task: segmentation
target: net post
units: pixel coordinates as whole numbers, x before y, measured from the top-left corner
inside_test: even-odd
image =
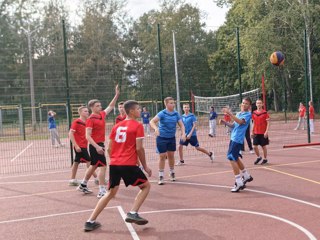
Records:
[[[190,95],[192,107],[192,113],[195,113],[195,102],[194,95],[192,91],[190,91]]]

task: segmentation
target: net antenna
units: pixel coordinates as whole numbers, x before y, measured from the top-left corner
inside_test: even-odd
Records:
[[[221,109],[225,107],[230,107],[231,111],[235,113],[240,111],[239,104],[240,94],[235,94],[233,95],[224,96],[216,97],[207,97],[195,96],[194,94],[194,98],[195,112],[200,113],[209,113],[210,111],[210,107],[213,106],[215,110],[215,112],[220,113],[222,113]],[[253,90],[245,92],[242,93],[242,98],[246,97],[250,97],[253,103],[258,99],[261,97],[260,88],[258,88]]]

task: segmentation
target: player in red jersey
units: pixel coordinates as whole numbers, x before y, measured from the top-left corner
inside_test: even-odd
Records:
[[[268,133],[270,123],[269,122],[270,118],[268,113],[263,108],[263,104],[262,100],[258,99],[256,102],[257,110],[255,110],[252,114],[253,126],[252,131],[254,150],[257,156],[257,158],[254,164],[258,164],[262,159],[259,152],[258,146],[259,144],[262,148],[263,152],[263,160],[261,164],[265,164],[268,162],[267,157],[267,147],[265,147],[269,144]]]
[[[124,108],[124,102],[119,102],[118,105],[118,109],[120,114],[116,117],[115,122],[116,124],[126,119],[126,114]]]
[[[98,176],[99,182],[99,192],[97,196],[99,199],[106,193],[105,182],[106,168],[107,164],[106,162],[104,142],[105,142],[105,118],[114,108],[117,100],[120,94],[118,84],[115,89],[115,95],[108,107],[104,110],[102,110],[101,102],[96,99],[90,100],[88,103],[88,107],[91,109],[92,113],[89,117],[86,122],[86,138],[89,143],[89,150],[91,158],[91,165],[87,171],[86,170],[85,176],[78,188],[78,190],[88,194],[93,192],[87,188],[87,183],[90,178],[95,170],[99,167],[100,169]]]
[[[306,107],[302,104],[304,103],[300,102],[298,111],[299,113],[298,123],[295,129],[293,130],[299,130],[301,125],[302,125],[304,131],[305,127],[306,124],[305,123],[306,111]]]
[[[88,152],[87,148],[88,146],[88,142],[85,136],[86,128],[86,121],[89,116],[89,112],[87,107],[83,106],[82,106],[78,108],[79,118],[75,119],[72,123],[69,133],[69,138],[73,145],[75,153],[75,158],[72,167],[71,180],[69,181],[69,185],[72,186],[78,186],[79,182],[76,180],[76,176],[79,164],[82,162],[87,164],[87,167],[91,166],[90,165],[91,159]],[[94,171],[93,175],[95,179],[97,176],[95,172]]]
[[[145,157],[145,151],[143,146],[144,132],[143,125],[137,121],[141,113],[141,109],[138,102],[131,100],[124,102],[124,106],[127,116],[127,118],[114,126],[109,137],[108,153],[110,158],[109,175],[109,190],[107,194],[99,200],[93,212],[84,227],[84,231],[91,231],[101,226],[96,220],[99,215],[107,205],[111,199],[115,197],[118,191],[121,179],[123,179],[126,187],[130,185],[135,186],[139,186],[140,190],[134,201],[131,211],[127,213],[125,221],[131,223],[135,223],[139,225],[143,225],[148,223],[149,221],[139,216],[138,211],[146,198],[150,190],[150,183],[140,167],[138,165],[139,161],[150,178],[152,171],[147,165]]]
[[[311,101],[309,101],[309,119],[310,133],[313,134],[314,134],[314,113],[315,115],[314,111],[313,102]]]

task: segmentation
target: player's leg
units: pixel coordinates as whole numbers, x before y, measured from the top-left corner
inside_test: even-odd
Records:
[[[78,171],[79,162],[74,161],[72,166],[71,173],[71,180],[69,182],[69,186],[78,186],[79,184],[79,183],[76,179],[77,169]]]
[[[244,185],[243,181],[241,177],[240,170],[239,166],[237,162],[238,161],[240,160],[240,154],[241,146],[242,144],[231,141],[230,141],[228,150],[227,155],[227,157],[229,161],[233,171],[235,178],[235,184],[234,186],[231,190],[231,192],[237,192],[242,189],[243,189]]]
[[[175,181],[176,180],[175,177],[174,165],[175,161],[174,155],[175,151],[168,151],[167,153],[169,168],[170,172],[169,176],[170,174],[170,179],[171,181]]]
[[[53,129],[49,129],[50,137],[52,145],[53,148],[55,145],[55,140],[54,136]]]
[[[210,152],[205,149],[201,147],[200,148],[199,142],[197,138],[197,136],[193,135],[195,136],[191,136],[190,141],[189,139],[190,144],[196,148],[196,150],[201,152],[209,156],[209,157],[212,163],[214,157],[213,154],[213,152]]]
[[[54,137],[55,139],[60,146],[62,146],[58,132],[56,128],[52,129],[55,131],[53,131]]]
[[[253,139],[253,147],[256,154],[257,158],[254,163],[255,165],[259,163],[262,159],[262,156],[261,158],[258,146],[261,145],[260,138],[261,138],[261,134],[256,134]]]
[[[214,121],[210,120],[209,121],[209,136],[212,137],[213,137],[213,129],[212,122]]]
[[[212,134],[215,138],[216,134],[216,119],[212,120]]]
[[[252,177],[247,170],[244,165],[241,159],[242,158],[238,158],[237,164],[240,171],[241,177],[242,175],[242,179],[244,186],[247,182],[251,182],[253,179]]]

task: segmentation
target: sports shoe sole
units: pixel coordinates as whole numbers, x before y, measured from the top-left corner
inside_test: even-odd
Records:
[[[138,225],[144,225],[148,223],[148,220],[145,219],[137,220],[130,218],[126,218],[125,221],[129,223],[134,223]]]
[[[95,224],[90,226],[87,226],[85,223],[84,231],[87,232],[92,231],[102,226],[101,225],[99,222],[95,222]]]
[[[244,185],[248,182],[254,181],[253,180],[252,176],[251,175],[249,179],[243,179],[243,183]]]

